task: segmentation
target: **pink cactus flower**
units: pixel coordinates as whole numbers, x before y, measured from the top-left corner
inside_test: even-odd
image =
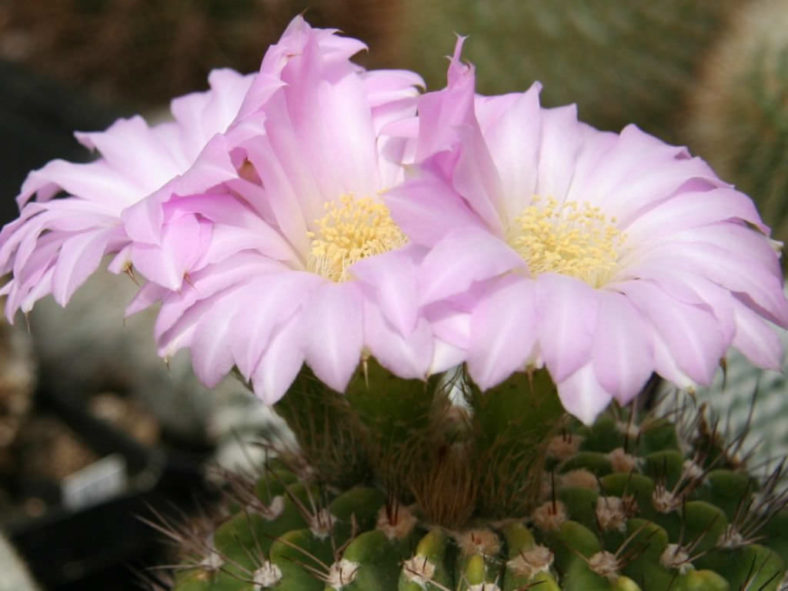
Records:
[[[17,199],[22,212],[18,219],[4,227],[0,236],[0,273],[13,272],[13,277],[2,289],[7,296],[6,315],[11,319],[18,309],[28,312],[38,299],[51,293],[64,306],[75,291],[99,266],[106,254],[117,254],[111,266],[117,271],[126,268],[129,240],[122,226],[121,215],[125,209],[165,186],[213,185],[232,177],[235,172],[228,158],[209,145],[211,137],[225,129],[235,116],[253,78],[228,70],[216,70],[209,76],[210,90],[177,98],[170,105],[175,120],[151,127],[139,116],[117,121],[104,132],[77,133],[76,137],[84,146],[99,151],[102,157],[85,165],[56,160],[29,174]],[[181,176],[190,171],[188,178]]]
[[[173,192],[152,195],[124,213],[125,229],[133,240],[131,261],[149,281],[129,310],[133,312],[159,300],[162,306],[155,334],[164,357],[183,347],[190,348],[196,373],[206,384],[214,384],[235,366],[263,400],[272,404],[284,394],[305,362],[327,386],[342,392],[362,358],[371,355],[400,377],[422,378],[457,361],[454,348],[436,346],[431,326],[419,309],[415,291],[416,269],[425,249],[408,245],[406,237],[392,220],[380,194],[404,180],[403,161],[410,157],[412,138],[384,134],[385,127],[415,115],[420,77],[405,71],[365,71],[348,60],[363,45],[311,27],[298,17],[264,58],[262,68],[248,94],[264,99],[247,99],[221,139],[238,172],[237,177],[200,193]]]
[[[782,349],[770,323],[788,326],[788,311],[777,253],[751,200],[720,180],[704,162],[629,125],[619,134],[599,131],[577,121],[575,106],[541,109],[538,84],[523,93],[491,97],[475,96],[473,68],[460,63],[461,40],[449,68],[447,89],[424,95],[419,104],[418,166],[413,178],[385,196],[394,219],[413,242],[430,248],[419,269],[420,304],[443,320],[434,330],[466,352],[470,377],[484,390],[529,367],[547,366],[567,410],[588,423],[614,398],[623,403],[633,399],[654,371],[683,388],[708,383],[730,345],[760,366],[777,369]]]

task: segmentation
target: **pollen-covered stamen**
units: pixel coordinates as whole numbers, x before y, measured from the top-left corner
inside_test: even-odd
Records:
[[[368,197],[356,198],[350,195],[344,195],[338,200],[325,203],[326,214],[313,222],[313,230],[308,233],[311,243],[307,266],[310,270],[336,282],[349,280],[348,267],[365,258],[393,250],[405,244],[407,240],[406,236],[394,222],[387,207],[380,201]]]
[[[571,276],[582,280],[594,287],[600,287],[609,281],[616,270],[625,237],[616,224],[616,218],[608,217],[600,208],[585,202],[570,201],[562,203],[553,198],[543,199],[536,195],[529,206],[525,208],[509,227],[506,240],[527,262],[530,273],[534,276],[547,272],[552,272]]]

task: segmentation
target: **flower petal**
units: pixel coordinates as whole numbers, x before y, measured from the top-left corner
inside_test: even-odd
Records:
[[[521,279],[505,282],[501,287],[485,298],[473,312],[471,323],[472,335],[468,351],[467,364],[471,377],[483,389],[489,389],[502,381],[515,371],[524,371],[528,360],[532,357],[537,338],[536,321],[537,291],[533,281]]]
[[[596,377],[596,373],[590,363],[582,367],[563,380],[557,383],[558,396],[566,410],[588,425],[592,424],[598,415],[607,407],[611,400],[611,396],[599,382]]]
[[[453,231],[437,244],[425,257],[419,270],[419,280],[421,303],[425,305],[467,290],[475,282],[497,276],[511,270],[524,267],[524,260],[503,242],[496,237],[476,227],[463,227]]]
[[[598,294],[590,286],[579,280],[569,277],[548,273],[537,277],[538,300],[537,317],[540,352],[545,363],[555,383],[562,382],[591,360],[594,335],[597,319]]]
[[[363,299],[358,287],[351,283],[326,283],[314,292],[303,313],[304,352],[307,363],[319,378],[337,392],[343,392],[347,385],[360,360],[363,341]]]

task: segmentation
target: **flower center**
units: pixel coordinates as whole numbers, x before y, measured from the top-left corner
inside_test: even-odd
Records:
[[[536,195],[531,204],[523,210],[507,231],[507,241],[526,261],[533,277],[548,271],[571,276],[582,280],[594,287],[600,287],[610,280],[617,266],[620,251],[626,238],[616,225],[616,219],[606,216],[599,207],[572,201],[560,203],[552,197],[544,201]]]
[[[311,243],[307,266],[310,270],[336,282],[341,282],[350,278],[348,268],[359,260],[395,249],[405,244],[408,239],[392,219],[389,210],[383,203],[367,197],[357,199],[350,195],[344,195],[338,200],[325,203],[326,214],[314,222],[314,231],[308,233]]]

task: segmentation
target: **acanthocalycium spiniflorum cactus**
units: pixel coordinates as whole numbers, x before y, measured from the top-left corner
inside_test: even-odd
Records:
[[[174,586],[179,590],[512,590],[532,587],[570,590],[777,589],[785,572],[779,476],[747,473],[737,439],[727,445],[701,413],[679,422],[679,411],[660,419],[625,408],[659,376],[682,391],[710,383],[731,347],[761,368],[779,368],[783,349],[773,326],[788,327],[788,310],[778,255],[752,200],[716,176],[706,162],[637,128],[605,133],[579,121],[575,105],[543,109],[538,82],[525,91],[485,97],[477,93],[475,66],[463,60],[463,38],[457,41],[442,88],[422,91],[420,76],[404,70],[365,70],[351,60],[365,45],[296,17],[253,75],[218,69],[209,78],[211,89],[173,100],[173,121],[150,127],[139,116],[119,121],[104,132],[77,135],[102,157],[82,166],[57,160],[30,174],[19,195],[20,217],[0,231],[0,272],[11,274],[3,289],[9,319],[49,293],[63,306],[103,261],[142,284],[127,312],[158,306],[155,339],[161,357],[188,348],[197,377],[212,386],[232,371],[287,421],[300,450],[280,452],[248,482],[231,478],[226,512],[219,522],[199,531],[165,517],[159,527],[184,547]]]
[[[549,377],[542,371],[516,376],[484,394],[468,382],[404,382],[372,364],[355,376],[345,396],[331,391],[305,371],[279,406],[302,443],[301,454],[276,456],[256,476],[234,477],[225,502],[231,511],[207,529],[172,526],[171,535],[181,541],[188,539],[174,588],[180,591],[225,590],[501,590],[534,589],[581,591],[610,590],[706,590],[778,589],[784,575],[788,547],[777,533],[786,523],[778,474],[760,478],[746,469],[737,437],[727,442],[703,410],[683,406],[667,418],[621,406],[609,410],[591,426],[563,417]],[[501,416],[513,417],[502,431]]]

